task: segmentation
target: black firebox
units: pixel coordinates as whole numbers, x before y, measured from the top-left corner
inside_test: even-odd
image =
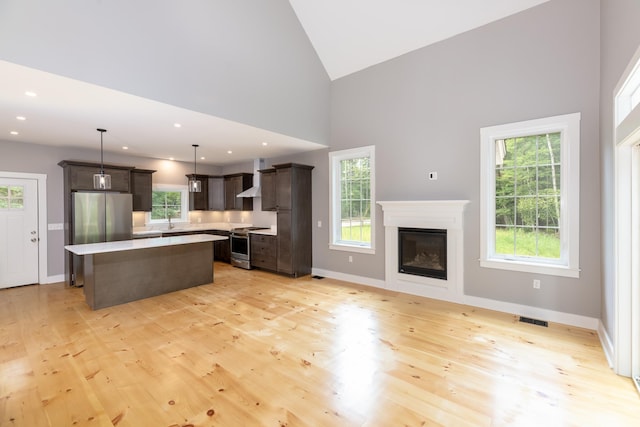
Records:
[[[401,273],[433,278],[447,280],[447,229],[440,229],[398,228],[398,251],[399,257],[398,264],[399,272]]]

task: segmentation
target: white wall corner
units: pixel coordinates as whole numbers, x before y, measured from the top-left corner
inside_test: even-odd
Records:
[[[604,326],[604,325],[600,319],[598,319],[598,326],[597,331],[600,342],[607,360],[607,362],[610,368],[614,367],[613,359],[614,361],[614,347],[612,342]]]

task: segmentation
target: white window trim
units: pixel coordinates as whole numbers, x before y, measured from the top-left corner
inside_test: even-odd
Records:
[[[181,216],[172,221],[172,223],[189,223],[189,207],[188,188],[186,185],[166,184],[152,184],[153,191],[181,191]],[[168,220],[163,219],[161,220],[151,220],[151,212],[146,212],[146,224],[168,224]]]
[[[615,110],[614,114],[615,118],[615,127],[620,126],[634,109],[637,105],[638,93],[640,89],[640,62],[639,60],[628,73],[626,79],[617,92],[616,90],[615,103]]]
[[[375,219],[375,146],[367,146],[358,148],[329,152],[329,158],[330,200],[330,236],[329,249],[336,250],[369,254],[375,254],[375,230],[376,226]],[[340,214],[340,170],[339,165],[340,161],[360,157],[369,157],[371,170],[370,189],[371,204],[370,208],[371,216],[371,241],[370,245],[356,245],[339,242],[339,236],[341,236],[341,224],[339,224]]]
[[[631,101],[632,91],[637,90],[640,80],[640,50],[638,48],[615,88],[613,119],[616,125],[614,129],[615,154],[614,158],[615,172],[614,223],[614,253],[608,258],[614,261],[615,267],[614,275],[615,287],[613,332],[611,336],[613,347],[606,354],[616,374],[637,378],[640,374],[640,298],[637,288],[640,271],[637,261],[640,250],[640,221],[637,214],[639,210],[638,196],[634,196],[640,187],[640,129],[640,108]],[[636,387],[640,389],[637,381],[633,381]]]
[[[482,267],[560,276],[578,278],[580,274],[579,263],[579,221],[580,167],[580,112],[565,115],[481,128],[481,193],[480,232],[481,252],[480,263]],[[559,263],[546,263],[541,260],[533,259],[529,262],[521,259],[509,259],[495,254],[495,140],[561,131],[561,214],[560,223],[561,259]]]

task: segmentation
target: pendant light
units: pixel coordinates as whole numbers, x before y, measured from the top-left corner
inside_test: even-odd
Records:
[[[193,176],[189,180],[188,184],[189,192],[201,192],[201,180],[200,182],[197,178],[196,158],[197,158],[196,154],[197,148],[200,145],[196,144],[191,144],[194,148],[194,172]]]
[[[100,167],[100,173],[93,175],[93,183],[94,189],[99,190],[107,190],[111,189],[111,176],[104,173],[103,154],[103,135],[106,130],[98,128],[97,131],[100,132],[100,145],[101,143],[100,152],[101,156]]]

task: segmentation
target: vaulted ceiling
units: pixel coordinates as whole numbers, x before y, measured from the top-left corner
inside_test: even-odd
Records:
[[[127,140],[111,140],[106,150],[116,151],[127,145],[129,140],[142,141],[130,154],[139,156],[193,161],[193,152],[182,146],[178,152],[174,144],[176,136],[157,123],[169,121],[183,125],[174,129],[184,141],[222,141],[220,149],[233,151],[233,155],[215,160],[201,159],[206,163],[221,165],[246,161],[259,157],[277,157],[322,148],[321,144],[292,137],[146,99],[0,60],[0,131],[3,135],[0,139],[22,141],[20,129],[28,126],[29,142],[43,144],[86,147],[86,134],[78,129],[93,128],[107,116],[119,129],[119,134],[128,136]],[[324,0],[320,1],[288,0],[331,80],[340,78],[393,58],[540,4],[549,0]],[[24,90],[35,87],[48,95],[45,100],[34,101],[24,96]],[[28,120],[16,120],[17,111]],[[100,135],[96,132],[96,143]]]
[[[424,0],[325,0],[319,1],[289,0],[329,76],[333,80],[478,27],[548,1],[544,0]]]

